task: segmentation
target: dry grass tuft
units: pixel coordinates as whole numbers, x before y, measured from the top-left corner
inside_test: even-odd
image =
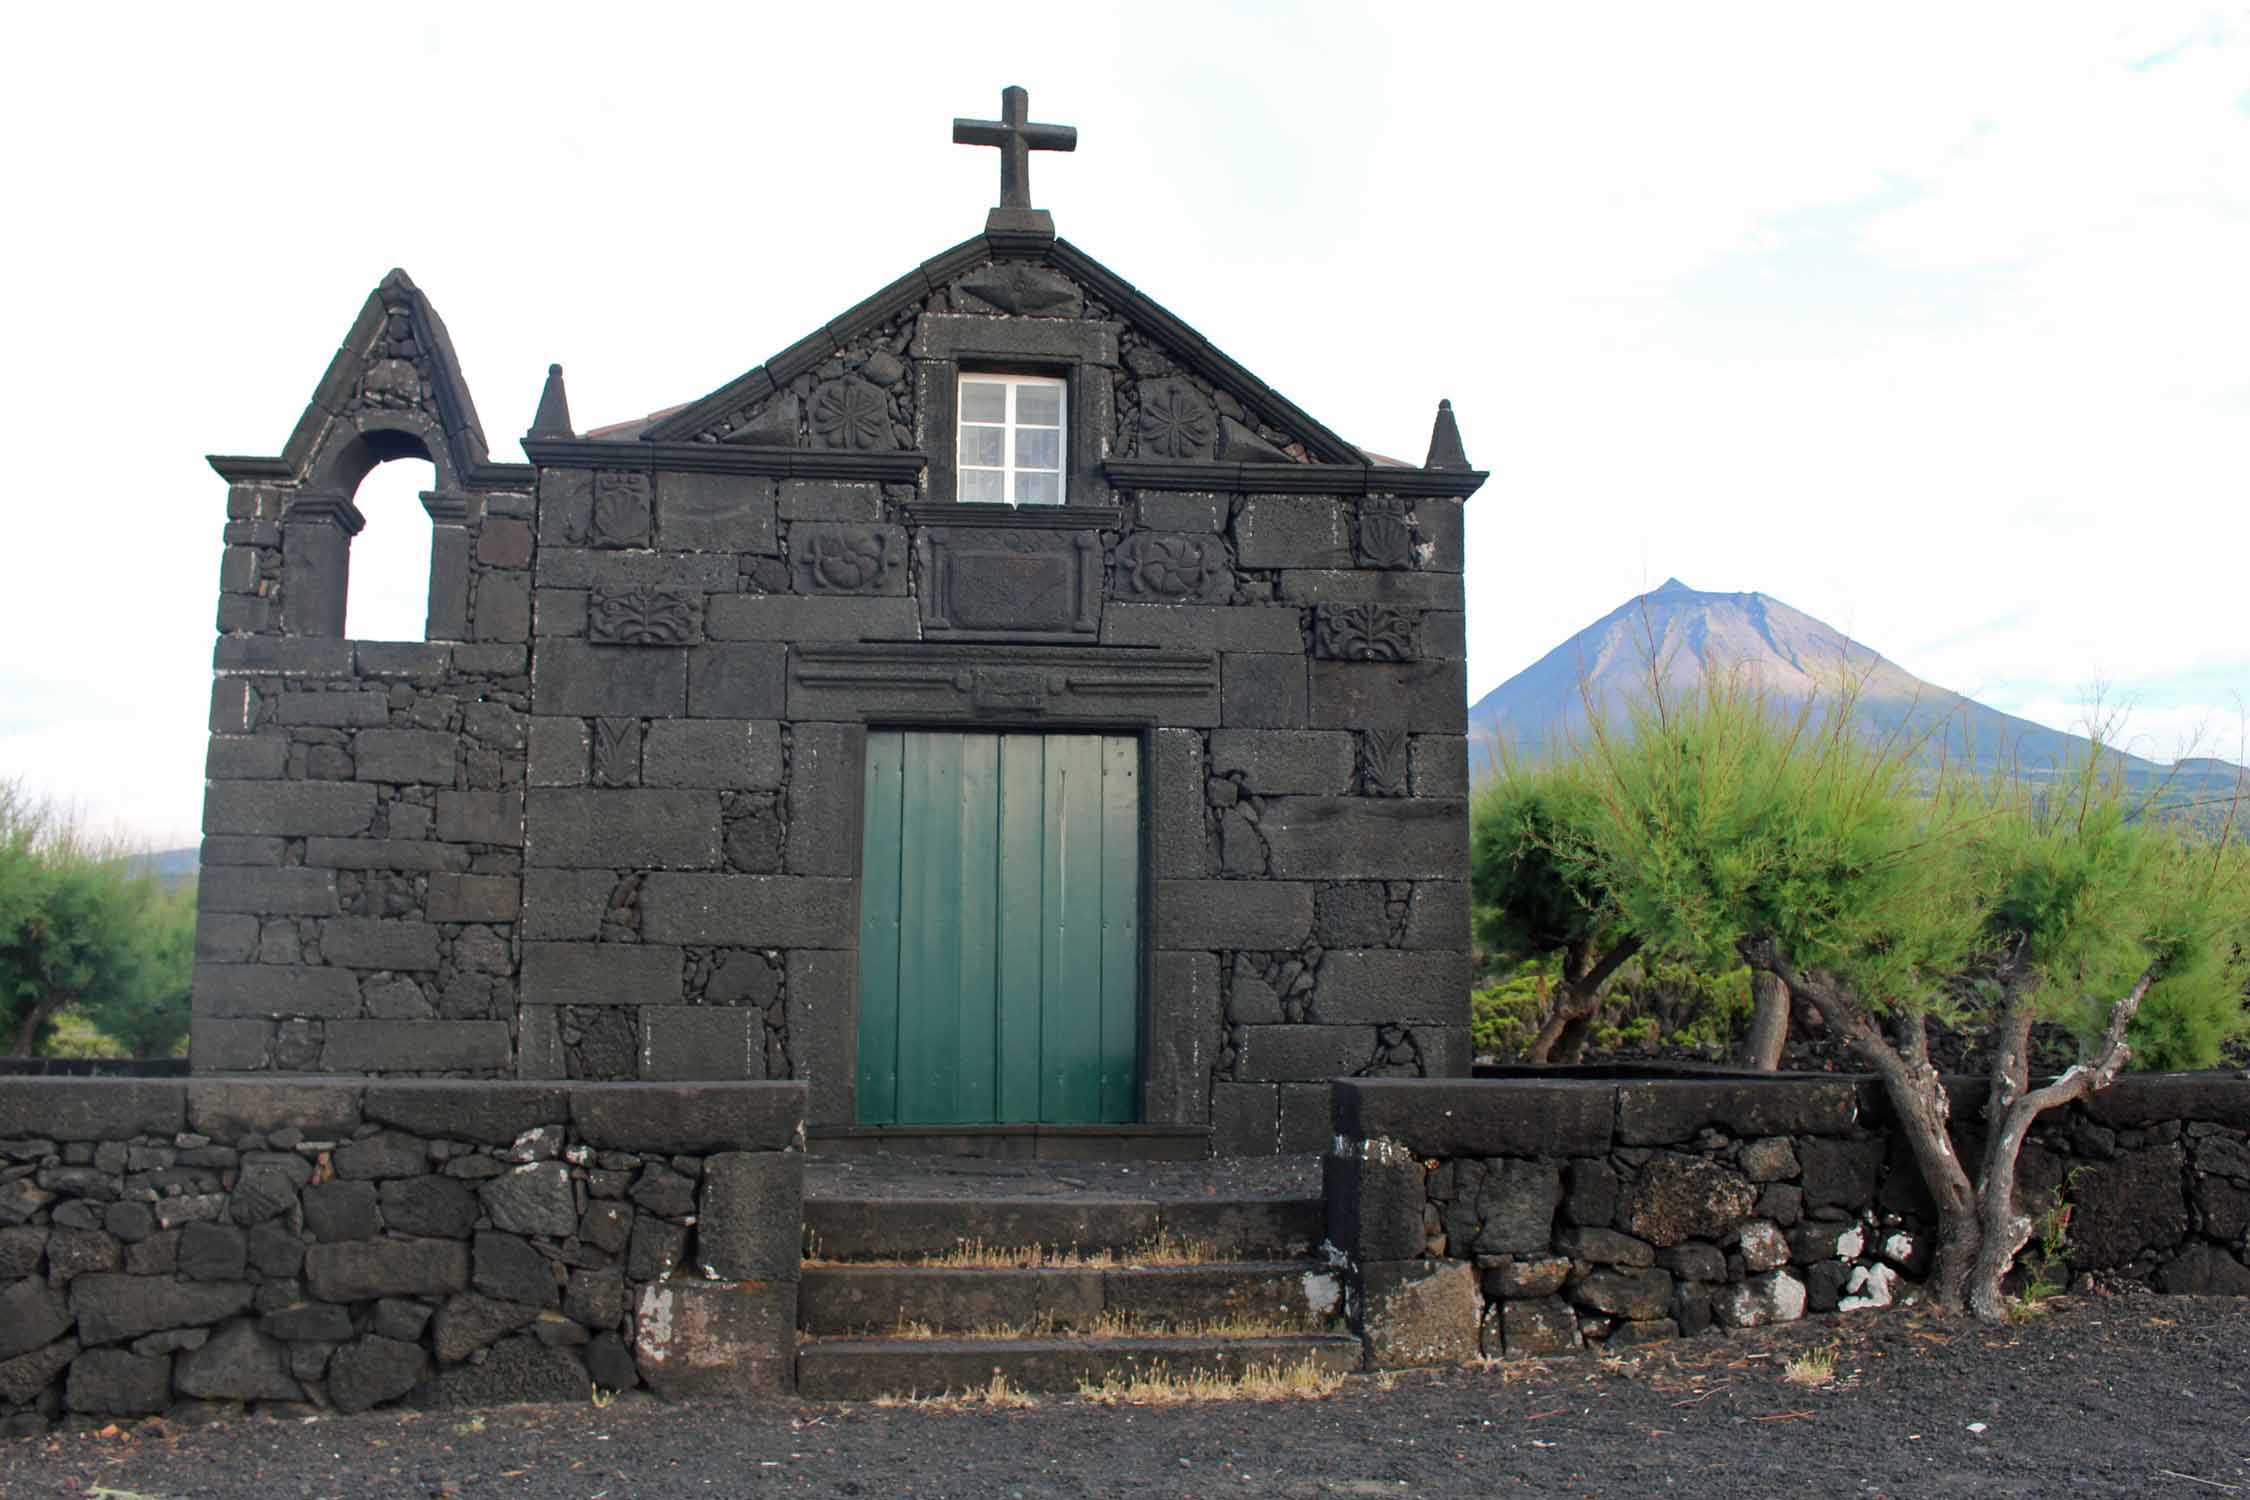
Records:
[[[1083,1251],[1076,1246],[994,1246],[979,1240],[961,1240],[951,1249],[914,1258],[832,1261],[821,1258],[817,1237],[808,1233],[804,1259],[811,1264],[946,1269],[1098,1269],[1158,1267],[1221,1263],[1237,1258],[1220,1250],[1214,1242],[1184,1237],[1163,1230],[1122,1252],[1113,1250]]]
[[[1024,1324],[983,1324],[964,1329],[943,1329],[921,1321],[906,1321],[870,1331],[870,1335],[905,1340],[1018,1340],[1067,1336],[1084,1341],[1162,1338],[1256,1339],[1297,1336],[1308,1331],[1301,1325],[1251,1317],[1240,1317],[1177,1321],[1135,1318],[1115,1311],[1105,1311],[1090,1322],[1078,1325],[1065,1324],[1045,1316]]]
[[[1106,1376],[1101,1382],[1080,1384],[1078,1398],[1102,1405],[1172,1406],[1213,1401],[1275,1401],[1326,1398],[1341,1387],[1345,1376],[1321,1368],[1315,1361],[1307,1357],[1292,1364],[1277,1362],[1249,1366],[1238,1376],[1193,1369],[1176,1375],[1161,1364],[1129,1377]]]
[[[1783,1379],[1790,1384],[1811,1388],[1824,1387],[1835,1381],[1836,1351],[1832,1348],[1810,1351],[1787,1360],[1783,1369]]]
[[[939,1395],[924,1397],[914,1394],[877,1396],[870,1404],[883,1409],[948,1410],[990,1409],[1013,1410],[1036,1408],[1042,1403],[1038,1396],[1014,1388],[1002,1373],[995,1371],[988,1384],[962,1392],[949,1391]]]

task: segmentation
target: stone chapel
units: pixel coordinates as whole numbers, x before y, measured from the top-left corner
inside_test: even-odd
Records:
[[[1073,243],[1029,202],[1029,151],[1072,148],[1075,131],[1029,121],[1023,90],[1007,89],[1000,121],[956,121],[955,140],[1001,148],[1002,198],[979,234],[937,254],[718,390],[638,421],[579,430],[553,367],[517,463],[494,457],[432,301],[399,270],[371,292],[278,457],[213,457],[229,487],[209,744],[191,1062],[196,1071],[595,1080],[805,1079],[816,1145],[894,1142],[1010,1154],[1238,1154],[1321,1149],[1334,1076],[1466,1076],[1470,1065],[1462,505],[1481,486],[1444,402],[1419,468],[1357,449]],[[408,456],[435,467],[426,639],[407,643],[343,638],[357,486],[375,465]]]

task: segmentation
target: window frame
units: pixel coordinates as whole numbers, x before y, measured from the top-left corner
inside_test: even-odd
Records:
[[[1027,370],[959,368],[954,375],[954,474],[957,503],[1007,506],[1018,510],[1056,510],[1071,504],[1071,411],[1072,383],[1066,375]],[[998,423],[970,418],[965,387],[971,383],[1000,386],[1005,392],[1002,417]],[[1029,467],[1018,462],[1019,435],[1027,430],[1055,433],[1055,463],[1053,467]],[[1027,389],[1049,390],[1055,393],[1055,423],[1025,423],[1019,416],[1019,396]],[[968,463],[966,437],[971,428],[1002,432],[1000,464]],[[1018,476],[1025,474],[1052,474],[1055,484],[1054,500],[1018,500]],[[1002,494],[999,500],[968,500],[966,477],[970,472],[999,474]]]

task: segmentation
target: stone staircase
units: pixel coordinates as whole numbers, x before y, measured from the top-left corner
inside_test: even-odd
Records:
[[[999,1375],[1017,1392],[1069,1392],[1085,1384],[1152,1373],[1237,1375],[1253,1366],[1312,1364],[1322,1371],[1349,1371],[1360,1364],[1360,1342],[1343,1329],[1340,1277],[1314,1254],[1324,1231],[1320,1199],[1163,1200],[1074,1196],[1042,1198],[816,1198],[806,1201],[807,1255],[799,1288],[798,1387],[804,1398],[851,1400],[983,1390]]]

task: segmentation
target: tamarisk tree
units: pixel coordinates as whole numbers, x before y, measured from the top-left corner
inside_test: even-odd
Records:
[[[2110,1084],[2142,1045],[2148,1061],[2205,1066],[2245,1023],[2242,946],[2249,907],[2239,849],[2133,819],[2121,785],[2094,761],[2061,783],[1980,785],[1935,771],[1917,742],[1873,739],[1856,726],[1849,699],[1781,714],[1739,685],[1713,677],[1692,702],[1637,708],[1627,732],[1598,724],[1584,764],[1601,814],[1567,856],[1650,949],[1714,966],[1738,960],[1783,982],[1878,1077],[1939,1213],[1936,1263],[1925,1294],[1939,1309],[2003,1317],[2002,1280],[2032,1228],[2015,1199],[2016,1158],[2039,1114]],[[1984,1156],[1973,1178],[1951,1138],[1949,1100],[1928,1045],[1931,1019],[1989,1034]],[[2036,1089],[2029,1080],[2032,1027],[2043,1020],[2067,1025],[2082,1041],[2079,1065]]]

